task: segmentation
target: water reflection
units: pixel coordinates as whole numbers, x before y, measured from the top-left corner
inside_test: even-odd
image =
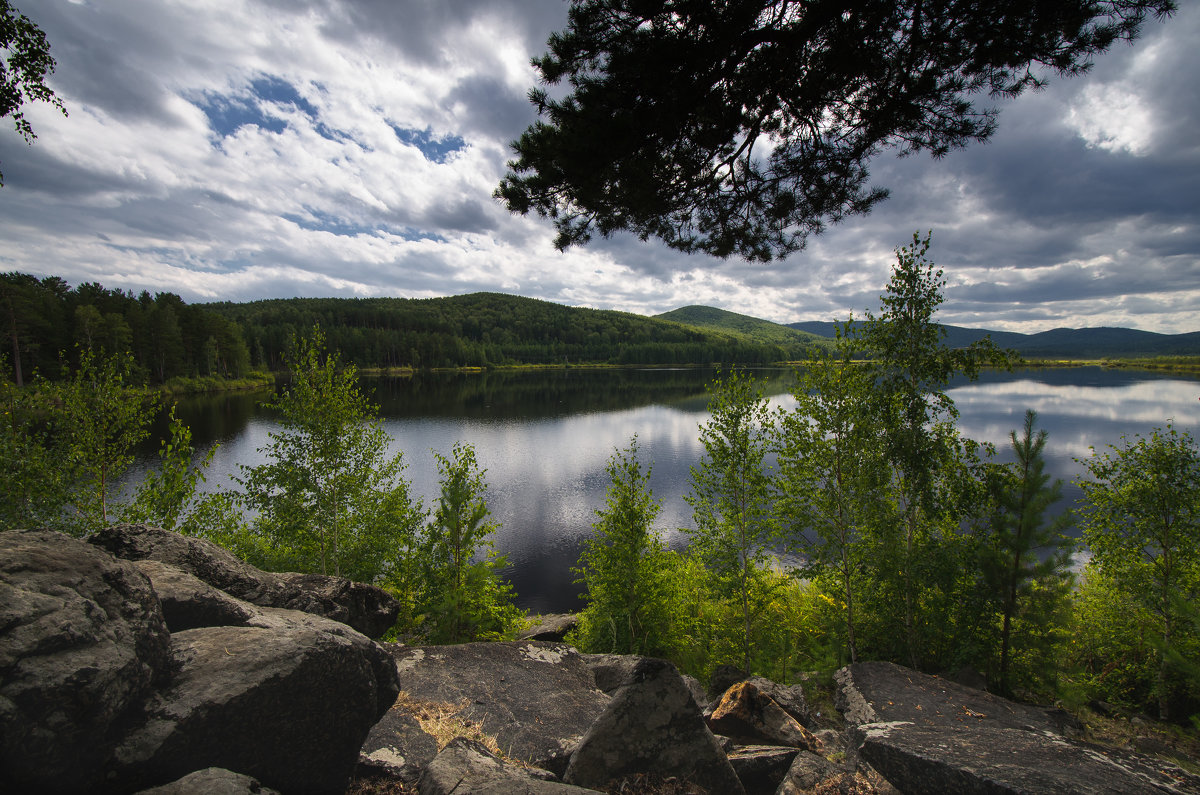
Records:
[[[404,454],[414,492],[430,501],[437,492],[437,470],[431,450],[446,454],[458,439],[474,445],[490,486],[489,503],[501,527],[496,546],[510,557],[509,575],[525,609],[555,612],[579,606],[572,568],[604,498],[607,482],[604,467],[614,450],[625,447],[635,433],[645,460],[653,462],[651,486],[663,505],[658,524],[672,545],[680,546],[685,538],[677,529],[691,525],[690,509],[682,499],[689,487],[689,468],[699,460],[698,426],[706,420],[705,384],[714,376],[710,370],[565,370],[426,375],[417,377],[363,379],[379,406],[394,449]],[[1070,481],[1081,473],[1075,458],[1090,455],[1089,446],[1100,448],[1173,420],[1179,429],[1200,434],[1200,380],[1097,368],[987,373],[977,383],[955,382],[950,393],[961,411],[960,427],[967,437],[994,443],[1008,461],[1008,433],[1021,426],[1026,407],[1039,411],[1039,426],[1048,430],[1047,467],[1052,475]],[[234,394],[180,400],[179,414],[191,427],[201,454],[217,442],[208,488],[226,488],[238,464],[256,464],[276,423],[270,412],[256,405],[264,395]],[[789,371],[761,370],[775,405],[789,405]],[[142,450],[133,479],[155,462],[156,441]],[[1074,501],[1079,489],[1069,485],[1064,496]]]

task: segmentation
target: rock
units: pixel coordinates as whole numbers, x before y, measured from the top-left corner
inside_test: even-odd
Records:
[[[52,791],[75,792],[94,789],[110,752],[150,691],[169,676],[172,660],[169,635],[150,581],[137,569],[77,539],[43,530],[13,530],[0,533],[0,702],[0,792]]]
[[[360,750],[358,774],[389,777],[414,784],[420,777],[421,771],[437,756],[438,750],[436,739],[424,731],[415,717],[405,708],[404,694],[399,701],[386,712],[382,719],[371,728]]]
[[[341,623],[294,611],[261,608],[248,627],[202,627],[173,634],[173,652],[178,672],[167,688],[155,694],[146,706],[147,721],[128,736],[116,751],[119,779],[147,785],[172,780],[197,768],[220,767],[249,774],[270,787],[285,792],[343,792],[369,730],[394,701],[398,692],[394,664],[384,649]]]
[[[973,725],[986,725],[1063,734],[1064,722],[1061,712],[1012,702],[998,696],[887,662],[863,662],[841,668],[834,676],[837,688],[836,705],[850,724],[907,721],[919,726],[959,727]]]
[[[837,671],[838,703],[850,725],[849,734],[859,756],[891,783],[906,793],[960,792],[965,793],[1077,793],[1200,792],[1200,779],[1168,764],[1136,754],[1075,742],[1064,737],[1061,717],[1043,709],[1022,705],[888,663],[858,663]]]
[[[468,702],[461,715],[480,724],[484,732],[493,735],[507,756],[562,774],[572,749],[608,704],[609,698],[595,687],[595,680],[579,652],[567,645],[533,641],[419,647],[389,646],[396,660],[401,690],[416,699],[453,703]]]
[[[728,755],[729,762],[748,795],[773,795],[789,770],[793,760],[799,751],[795,748],[759,745],[738,747]]]
[[[860,746],[859,754],[904,793],[1077,793],[1091,795],[1116,795],[1124,793],[1200,792],[1200,777],[1190,775],[1171,765],[1139,755],[1070,741],[1056,734],[984,725],[958,730],[920,726],[905,721],[861,725],[850,730]]]
[[[169,630],[175,632],[206,626],[245,626],[255,613],[252,606],[211,586],[185,571],[174,566],[153,560],[139,560],[131,564],[148,577],[159,599],[165,621]]]
[[[227,594],[259,606],[293,609],[320,615],[346,624],[372,638],[381,637],[395,621],[400,606],[395,598],[382,589],[343,578],[312,574],[275,574],[264,572],[240,560],[221,547],[205,539],[185,536],[149,526],[125,524],[105,527],[89,538],[89,542],[106,550],[116,557],[131,561],[152,560],[172,565]]]
[[[531,616],[532,625],[516,635],[518,640],[532,640],[554,642],[560,642],[564,641],[566,634],[575,628],[579,622],[576,614],[565,613],[567,614],[550,614]]]
[[[592,725],[571,756],[563,781],[580,786],[602,788],[611,781],[635,774],[654,774],[682,779],[715,793],[740,793],[744,791],[725,755],[707,726],[686,685],[673,665],[665,661],[647,658],[639,661],[626,684],[617,690],[608,706]]]
[[[595,677],[597,688],[610,695],[627,682],[638,663],[644,658],[638,655],[604,654],[582,654],[583,658]],[[702,685],[696,678],[686,674],[681,674],[698,707],[703,711],[708,709],[709,699]]]
[[[140,791],[137,795],[280,795],[276,790],[265,788],[254,778],[219,768],[208,768],[191,773],[174,782]]]
[[[739,666],[719,665],[710,679],[709,697],[712,702],[719,702],[724,694],[732,687],[743,682],[751,682],[756,688],[774,701],[797,721],[807,728],[812,729],[817,728],[817,722],[809,709],[803,688],[800,684],[783,685],[760,676],[747,677]]]
[[[526,770],[504,763],[477,741],[459,737],[451,741],[426,768],[420,779],[419,788],[421,795],[543,795],[563,795],[587,793],[591,790],[534,777]]]
[[[747,680],[749,677],[741,667],[725,664],[715,666],[710,678],[708,693],[710,701],[719,701],[722,695],[735,685]]]
[[[794,758],[790,767],[776,790],[776,795],[803,795],[820,792],[824,795],[874,795],[878,793],[895,793],[894,788],[881,781],[882,787],[877,787],[868,776],[842,767],[814,753],[800,751]]]
[[[708,720],[708,726],[714,732],[738,739],[763,742],[814,751],[821,750],[821,742],[775,702],[763,693],[751,682],[743,682],[732,687],[726,692]]]

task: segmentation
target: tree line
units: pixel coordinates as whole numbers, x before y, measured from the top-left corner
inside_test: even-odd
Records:
[[[568,307],[544,301],[494,292],[430,299],[374,298],[356,299],[279,299],[242,303],[212,304],[208,307],[241,324],[256,353],[260,349],[266,365],[275,369],[283,362],[291,338],[320,324],[332,349],[338,350],[345,360],[360,367],[480,367],[531,364],[761,364],[800,359],[808,354],[805,343],[781,344],[735,333],[724,333],[617,311]]]
[[[163,384],[175,378],[209,377],[239,379],[256,370],[284,372],[293,342],[319,324],[329,344],[346,362],[360,368],[443,368],[562,364],[664,365],[729,363],[766,364],[805,358],[809,344],[707,329],[615,311],[576,308],[509,295],[483,293],[435,299],[280,299],[240,303],[186,304],[177,294],[122,291],[87,282],[73,288],[59,277],[41,278],[16,272],[0,274],[0,309],[8,343],[10,378],[22,385],[36,372],[51,380],[63,379],[79,361],[79,350],[132,355],[134,369],[130,376],[146,384]]]
[[[164,384],[174,378],[210,376],[224,378],[243,378],[252,371],[251,356],[240,326],[224,316],[200,306],[186,304],[179,295],[163,292],[153,294],[107,289],[96,283],[83,283],[73,288],[58,276],[39,278],[28,274],[11,272],[0,274],[0,321],[7,337],[8,374],[19,387],[29,381],[35,372],[53,381],[67,377],[87,353],[130,354],[132,367],[129,377],[140,383]]]
[[[575,569],[586,603],[571,641],[585,650],[665,656],[702,678],[724,663],[783,681],[857,660],[887,659],[933,673],[969,668],[984,672],[993,690],[1031,700],[1096,698],[1180,720],[1200,710],[1200,451],[1191,435],[1169,425],[1084,457],[1080,505],[1056,514],[1062,486],[1044,473],[1045,434],[1032,411],[1011,434],[1012,463],[998,462],[995,450],[961,436],[948,382],[1011,358],[988,342],[951,350],[932,318],[941,301],[942,275],[927,258],[929,239],[901,248],[878,315],[843,327],[833,346],[796,371],[792,408],[770,410],[760,382],[731,370],[712,384],[709,420],[699,429],[704,455],[692,473],[690,546],[669,550],[655,524],[658,508],[635,437],[609,461],[609,495]],[[259,567],[346,576],[389,589],[403,604],[394,634],[436,642],[512,637],[522,620],[489,539],[496,528],[487,507],[485,474],[466,440],[438,459],[440,492],[429,507],[411,493],[402,456],[391,454],[375,408],[359,391],[356,368],[330,351],[320,326],[295,339],[286,360],[291,377],[271,404],[281,418],[255,465],[244,465],[231,491],[201,490],[207,459],[196,459],[187,429],[175,420],[161,450],[161,464],[126,502],[114,504],[111,485],[145,431],[156,396],[127,382],[132,357],[99,357],[85,350],[70,380],[30,390],[3,385],[7,420],[0,439],[5,526],[47,525],[82,534],[113,520],[143,521],[212,539]],[[1079,574],[1073,571],[1069,523],[1079,526],[1090,558]]]

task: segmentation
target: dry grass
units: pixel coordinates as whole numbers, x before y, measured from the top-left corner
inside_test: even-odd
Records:
[[[501,758],[505,756],[494,736],[484,732],[481,724],[463,717],[462,713],[470,703],[465,698],[456,704],[445,702],[423,700],[414,698],[402,691],[399,695],[395,704],[414,716],[423,730],[434,738],[440,751],[456,737],[462,737],[480,742],[491,752]]]

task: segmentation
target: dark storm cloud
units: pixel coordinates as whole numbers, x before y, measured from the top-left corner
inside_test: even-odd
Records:
[[[536,113],[525,93],[514,91],[503,82],[490,75],[477,75],[459,82],[449,94],[450,103],[459,103],[472,109],[469,116],[469,130],[507,142],[517,138],[525,128],[536,120]]]

